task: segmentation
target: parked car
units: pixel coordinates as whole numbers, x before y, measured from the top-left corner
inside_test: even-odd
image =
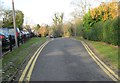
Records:
[[[7,38],[9,36],[9,32],[8,28],[0,28],[0,32],[1,34],[6,36]]]
[[[16,34],[17,38],[21,40],[22,36],[21,32],[20,32],[19,28],[16,28]],[[15,35],[14,30],[14,28],[9,28],[9,35],[15,36],[13,35]]]
[[[27,38],[30,38],[30,33],[27,31],[25,31]]]
[[[0,58],[2,55],[2,39],[0,39]]]
[[[50,38],[54,38],[54,36],[52,35],[50,35]]]
[[[3,41],[1,42],[2,44],[2,50],[9,49],[9,38],[6,36],[2,34],[4,33],[0,32],[0,41]]]
[[[21,32],[25,37],[26,39],[30,38],[30,33],[27,31],[22,30]]]
[[[11,36],[12,40],[11,38],[12,44],[13,46],[15,43],[15,38],[14,34],[15,36],[14,32],[14,28],[10,27],[8,28],[0,28],[0,32],[2,32],[4,36],[5,35],[7,37],[9,37],[11,34]],[[21,34],[19,28],[16,28],[16,35],[18,40],[19,38],[19,42],[21,39]]]

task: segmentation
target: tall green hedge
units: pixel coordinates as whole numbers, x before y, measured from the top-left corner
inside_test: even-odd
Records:
[[[91,40],[100,41],[103,39],[103,32],[102,34],[103,28],[103,22],[101,21],[96,23],[95,23],[91,29]]]
[[[111,27],[112,23],[112,20],[108,19],[110,20],[105,21],[105,23],[103,25],[104,29],[103,27],[103,41],[106,42],[110,44],[111,40],[110,42],[113,32],[111,32],[112,30],[111,31],[112,27],[111,29],[112,25]]]
[[[118,45],[119,42],[118,41],[119,37],[120,39],[120,34],[118,34],[120,31],[119,32],[120,28],[120,17],[116,17],[115,19],[109,19],[105,21],[100,21],[96,23],[93,23],[95,24],[91,27],[89,28],[85,28],[84,26],[83,36],[86,40],[87,39],[95,41],[103,41],[110,44],[117,45]]]
[[[113,38],[112,36],[113,40],[112,38],[113,41],[111,43],[115,45],[119,45],[120,35],[120,16],[116,18],[115,18],[112,23],[113,31]]]

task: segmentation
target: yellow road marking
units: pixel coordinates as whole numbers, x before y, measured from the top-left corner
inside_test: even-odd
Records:
[[[105,64],[105,63],[100,60],[90,49],[87,45],[86,46],[92,54],[103,66],[112,74],[118,79],[118,75],[117,75],[106,65]]]
[[[35,56],[42,47],[45,43],[46,45],[46,42],[37,49],[39,50],[37,50],[29,61],[27,65],[22,73],[21,77],[20,78],[18,83],[22,83],[20,82],[23,81],[27,71]]]
[[[96,59],[95,57],[96,57],[95,55],[84,42],[81,41],[83,45],[89,54],[93,59],[100,67],[113,81],[118,81],[115,77],[117,77],[117,75],[115,75],[115,73],[110,69],[101,61],[99,60],[99,62],[97,61],[98,59],[98,57],[96,61]],[[110,72],[109,74],[110,71],[112,71],[112,74],[116,76],[114,77],[112,76]],[[104,69],[107,67],[108,70]],[[100,63],[100,62],[102,62],[102,66]],[[93,57],[93,55],[94,55],[94,56]],[[104,64],[104,65],[103,66],[103,64]],[[109,69],[109,72],[108,71]]]
[[[46,46],[48,42],[45,44],[44,45],[40,50],[34,60],[31,66],[26,78],[27,83],[30,81],[31,76],[33,69],[35,65],[35,63],[39,55],[42,51],[45,46]]]

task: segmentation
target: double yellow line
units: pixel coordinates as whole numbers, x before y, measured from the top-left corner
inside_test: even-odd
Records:
[[[83,45],[89,54],[93,59],[99,66],[113,81],[117,81],[120,80],[119,76],[114,73],[107,65],[104,65],[106,64],[102,62],[90,49],[87,44],[86,44],[82,41],[81,41]]]
[[[18,83],[22,83],[22,81],[26,81],[28,83],[30,80],[31,75],[34,67],[35,65],[35,63],[39,55],[43,49],[47,44],[47,43],[51,41],[47,41],[42,45],[41,45],[31,58],[25,68],[21,75]],[[28,72],[28,73],[27,74],[27,72]],[[26,76],[26,77],[25,78],[25,76]]]

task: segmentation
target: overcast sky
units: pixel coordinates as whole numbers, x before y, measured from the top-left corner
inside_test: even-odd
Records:
[[[70,13],[75,10],[74,9],[73,5],[71,5],[71,2],[76,0],[14,0],[15,5],[15,9],[21,10],[24,14],[25,15],[25,19],[24,24],[27,22],[29,24],[40,24],[40,25],[44,23],[47,24],[51,24],[53,22],[52,19],[54,15],[55,12],[63,12],[64,14],[64,21],[69,21],[67,20],[71,19],[71,15]],[[12,9],[12,5],[11,4],[12,0],[1,0],[2,3],[4,8]],[[99,3],[93,2],[92,1],[94,0],[88,0],[88,1],[92,2],[94,6],[97,6],[98,4]]]

